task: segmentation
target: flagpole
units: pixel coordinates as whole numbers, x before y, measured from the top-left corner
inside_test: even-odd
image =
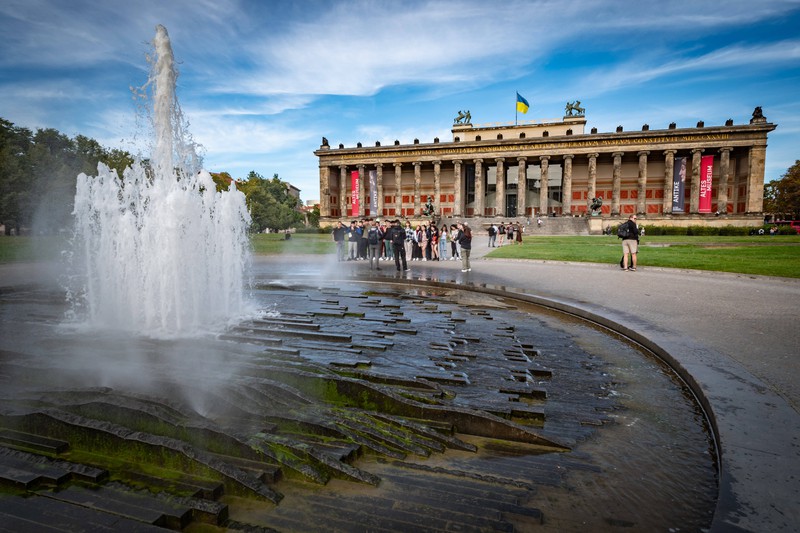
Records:
[[[517,101],[515,98],[515,126],[519,125],[518,124],[518,110]],[[518,95],[518,91],[516,94]]]

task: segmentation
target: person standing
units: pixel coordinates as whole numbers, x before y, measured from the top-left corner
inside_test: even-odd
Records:
[[[460,230],[456,224],[451,224],[451,259],[454,260],[460,259],[459,246],[458,239],[460,235]]]
[[[522,233],[523,229],[520,223],[517,222],[515,226],[516,244],[522,245]]]
[[[495,247],[495,243],[497,234],[497,228],[493,223],[489,225],[488,231],[488,235],[489,239],[488,243],[488,247]]]
[[[470,259],[472,236],[472,231],[468,224],[463,223],[458,225],[460,232],[458,241],[460,245],[462,264],[462,272],[467,272],[471,271],[470,263],[469,259]]]
[[[366,231],[367,249],[367,253],[370,264],[370,270],[373,270],[373,260],[377,266],[377,270],[381,270],[380,265],[380,255],[381,243],[384,237],[378,225],[377,221],[373,220],[371,227]]]
[[[337,261],[343,261],[345,258],[345,241],[346,229],[340,220],[338,221],[336,227],[334,228],[332,233],[334,242],[336,243],[337,257]]]
[[[359,236],[356,231],[356,222],[352,220],[349,229],[347,233],[348,245],[348,261],[356,260],[358,255],[358,248]]]
[[[504,242],[506,229],[504,224],[502,221],[497,229],[497,230],[499,238],[499,246],[503,246]]]
[[[636,271],[639,237],[639,231],[636,221],[638,216],[634,215],[630,215],[627,222],[623,223],[618,230],[618,235],[622,240],[623,258],[622,271]],[[631,262],[627,259],[630,255]]]
[[[394,220],[391,227],[390,226],[387,232],[385,238],[392,245],[394,258],[397,271],[401,272],[401,262],[403,271],[408,271],[409,269],[407,265],[406,254],[407,233],[401,226],[399,220]]]
[[[447,224],[443,224],[440,231],[439,236],[439,252],[440,260],[447,260],[447,243],[449,239]]]
[[[413,260],[413,254],[415,242],[415,232],[411,225],[410,221],[406,221],[405,228],[405,255],[409,260]]]

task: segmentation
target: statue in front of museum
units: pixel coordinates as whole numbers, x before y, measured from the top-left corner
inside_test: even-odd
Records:
[[[427,200],[422,209],[422,214],[425,216],[430,216],[434,215],[435,209],[433,203],[433,197],[428,195]]]
[[[591,207],[590,205],[592,215],[596,215],[600,214],[600,211],[603,203],[602,198],[598,197],[594,197],[591,201]]]
[[[467,125],[471,124],[471,115],[469,110],[465,111],[459,110],[458,114],[454,120],[454,124]]]
[[[578,100],[574,102],[567,102],[565,109],[565,116],[569,117],[576,116],[585,116],[585,108],[581,107],[580,104],[581,102]]]

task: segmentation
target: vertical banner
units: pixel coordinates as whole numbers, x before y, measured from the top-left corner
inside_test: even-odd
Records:
[[[687,158],[683,157],[681,158],[675,158],[674,163],[672,198],[672,213],[683,213],[685,210],[685,194],[686,170]]]
[[[374,218],[378,216],[378,199],[377,176],[377,171],[372,169],[369,173],[370,202],[370,216]]]
[[[711,213],[712,180],[713,172],[713,164],[714,156],[701,156],[701,163],[700,184],[698,213]]]
[[[350,203],[351,209],[351,216],[355,217],[359,215],[359,198],[360,178],[358,169],[351,172],[351,199]]]

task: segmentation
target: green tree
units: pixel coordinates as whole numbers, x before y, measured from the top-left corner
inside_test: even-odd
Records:
[[[240,184],[239,188],[245,195],[252,219],[251,232],[262,232],[266,229],[277,230],[282,230],[294,227],[300,222],[302,217],[296,209],[297,205],[297,198],[289,194],[287,184],[279,179],[276,173],[271,180],[264,178],[252,170],[245,181]]]
[[[32,172],[28,154],[32,140],[32,133],[28,129],[16,127],[10,122],[0,118],[0,224],[5,225],[5,234],[10,234],[12,230],[17,234],[23,224],[23,207],[28,202],[29,195],[26,191],[29,186],[30,177]]]
[[[779,180],[773,180],[765,185],[764,194],[764,210],[774,214],[779,217],[795,220],[800,219],[800,160],[796,160],[795,162]]]

